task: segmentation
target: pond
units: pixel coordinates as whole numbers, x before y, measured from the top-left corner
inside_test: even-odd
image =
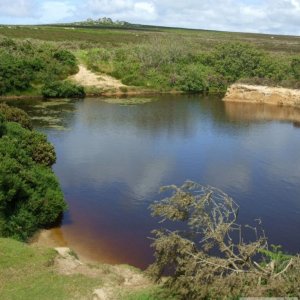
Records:
[[[98,261],[110,263],[125,263],[144,268],[153,260],[150,244],[151,230],[159,227],[157,220],[150,217],[149,205],[162,197],[158,193],[160,186],[172,184],[181,184],[188,179],[220,188],[233,197],[240,206],[239,222],[246,224],[253,224],[254,219],[260,218],[271,244],[281,244],[288,251],[295,254],[300,251],[300,110],[292,108],[250,104],[224,103],[218,96],[166,96],[138,99],[135,106],[136,99],[125,99],[125,105],[120,100],[108,99],[63,100],[46,102],[32,101],[12,102],[25,110],[33,117],[36,128],[46,133],[56,149],[57,159],[54,170],[60,181],[69,209],[64,215],[61,226],[55,233],[60,242],[67,245],[83,256]]]

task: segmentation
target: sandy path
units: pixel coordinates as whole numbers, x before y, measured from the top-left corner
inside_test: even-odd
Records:
[[[92,86],[103,89],[112,89],[110,88],[119,89],[120,87],[124,87],[126,86],[121,83],[121,81],[114,78],[110,76],[103,74],[99,75],[89,70],[83,65],[79,65],[79,72],[75,75],[70,78],[75,81],[79,84],[90,87]]]

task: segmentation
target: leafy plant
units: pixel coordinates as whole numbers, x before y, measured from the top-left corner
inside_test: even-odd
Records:
[[[14,123],[7,123],[7,133],[9,137],[18,143],[18,148],[23,149],[26,153],[34,162],[47,166],[52,166],[56,160],[56,156],[55,151],[53,145],[48,142],[47,138],[44,134],[34,131],[30,131],[23,128],[18,124]]]
[[[5,39],[0,42],[0,95],[29,90],[33,86],[47,82],[50,80],[53,81],[65,79],[70,75],[76,73],[78,70],[77,62],[75,57],[69,50],[61,49],[49,44],[33,43],[29,41],[16,41]]]
[[[66,207],[63,196],[58,182],[50,166],[54,163],[56,158],[53,146],[49,143],[43,134],[23,128],[21,125],[14,122],[7,122],[4,117],[0,113],[0,220],[0,235],[6,237],[11,237],[21,240],[26,240],[37,230],[54,223]],[[24,120],[23,118],[16,118],[15,120],[20,119],[21,124]],[[10,110],[6,108],[6,112]]]
[[[16,122],[20,124],[23,128],[30,129],[31,131],[32,127],[32,123],[30,118],[26,112],[18,108],[13,107],[8,105],[4,103],[0,103],[0,113],[2,114],[6,121],[11,122]]]
[[[58,98],[83,97],[85,96],[85,92],[84,87],[81,86],[67,81],[61,82],[58,81],[54,82],[46,83],[42,89],[42,95],[46,98]]]
[[[292,72],[293,72],[295,79],[300,80],[300,58],[294,58],[291,63]]]

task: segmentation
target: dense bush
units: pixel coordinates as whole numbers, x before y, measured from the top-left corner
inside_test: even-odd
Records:
[[[51,224],[55,221],[65,208],[63,197],[54,173],[47,167],[34,163],[27,155],[25,151],[18,149],[18,153],[12,148],[16,148],[16,143],[12,142],[8,137],[2,137],[0,141],[0,233],[2,236],[25,240],[29,237],[38,229]]]
[[[28,63],[22,59],[18,57],[14,57],[9,53],[4,52],[0,50],[0,95],[12,91],[12,90],[23,91],[29,88],[30,84],[34,77],[33,72]]]
[[[213,73],[211,70],[202,65],[188,65],[182,69],[181,72],[182,74],[180,79],[179,80],[178,84],[181,90],[186,92],[190,92],[194,93],[206,91],[209,89],[208,74]]]
[[[0,112],[0,139],[5,133],[6,135],[6,129],[7,131],[6,126],[6,122],[4,117]]]
[[[32,129],[32,123],[30,118],[27,113],[22,110],[21,109],[10,106],[4,103],[0,103],[0,115],[1,113],[4,117],[6,121],[11,122],[16,122],[20,124],[23,127],[27,129]]]
[[[78,70],[76,59],[72,53],[66,50],[60,49],[49,44],[42,43],[34,43],[27,41],[17,42],[7,39],[0,41],[0,95],[11,93],[18,91],[24,91],[32,87],[33,85],[48,82],[48,80],[61,80],[72,74],[76,73]]]
[[[300,80],[300,58],[294,58],[292,61],[291,65],[292,71],[294,75],[295,79]]]
[[[245,77],[251,77],[256,76],[258,71],[261,66],[262,62],[265,58],[263,53],[251,46],[244,44],[237,44],[234,43],[230,44],[225,44],[217,47],[208,57],[207,63],[212,66],[213,66],[216,71],[221,74],[227,78],[229,82],[233,82],[240,78]]]
[[[47,166],[52,166],[56,160],[56,156],[55,151],[53,145],[48,142],[47,138],[44,134],[34,131],[30,131],[23,128],[17,123],[7,123],[7,133],[11,139],[14,139],[18,144],[18,148],[25,150],[26,154],[31,157],[34,162]]]
[[[53,146],[47,142],[46,137],[42,134],[23,128],[18,123],[4,121],[5,118],[0,115],[0,131],[3,133],[0,136],[0,236],[11,237],[21,240],[25,240],[33,234],[38,229],[53,224],[66,207],[59,184],[53,172],[50,167],[55,161],[55,154]]]
[[[250,44],[240,43],[232,43],[222,44],[206,52],[197,49],[179,40],[157,39],[137,45],[128,45],[110,50],[104,49],[92,49],[86,52],[83,58],[90,69],[110,74],[122,80],[123,84],[153,88],[159,90],[168,90],[173,89],[188,92],[201,92],[205,91],[222,92],[226,89],[228,85],[238,80],[256,78],[257,82],[296,87],[299,76],[299,58],[295,58],[277,55],[273,56],[266,52],[257,49]]]
[[[46,98],[69,98],[74,97],[78,98],[83,97],[85,96],[85,92],[84,87],[67,81],[62,82],[57,81],[55,82],[46,83],[42,89],[42,95]]]

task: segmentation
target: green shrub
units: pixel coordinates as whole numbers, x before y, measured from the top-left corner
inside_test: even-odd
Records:
[[[195,93],[199,92],[203,92],[208,90],[207,71],[204,66],[200,65],[188,65],[188,66],[184,68],[181,70],[182,74],[180,79],[179,82],[179,86],[182,91]]]
[[[5,133],[6,135],[6,122],[4,117],[0,112],[0,139]]]
[[[66,72],[65,70],[66,75],[76,74],[78,71],[77,61],[75,56],[69,51],[63,49],[59,49],[54,52],[53,57],[60,63],[66,67]]]
[[[4,103],[0,103],[0,115],[1,113],[4,117],[6,121],[11,122],[16,122],[20,124],[23,128],[30,129],[31,131],[32,127],[32,123],[30,118],[27,113],[22,110],[21,109],[10,106]]]
[[[46,83],[42,89],[42,95],[46,98],[63,98],[76,97],[80,98],[85,96],[85,92],[84,87],[67,81],[63,82],[59,82],[57,81],[55,82],[51,82],[47,84]]]
[[[17,56],[14,56],[10,53],[4,52],[0,50],[0,95],[13,91],[23,91],[29,88],[30,84],[34,77],[33,71],[31,69],[28,62]]]
[[[27,90],[36,84],[41,84],[50,81],[62,80],[75,73],[78,71],[77,62],[75,56],[70,52],[66,50],[60,49],[50,44],[25,41],[17,42],[9,39],[0,40],[0,95],[11,93],[18,91],[23,91]]]
[[[230,43],[228,44],[224,44],[217,47],[208,58],[208,64],[214,67],[217,72],[227,78],[229,82],[233,82],[240,78],[247,77],[253,77],[257,75],[258,71],[261,67],[262,63],[265,59],[265,55],[262,51],[258,50],[252,46],[247,44],[237,43]]]
[[[19,148],[25,150],[26,154],[29,155],[34,162],[47,166],[52,166],[56,160],[56,156],[55,151],[53,145],[48,142],[46,136],[40,132],[27,130],[15,123],[7,123],[7,135],[11,138],[17,141]]]
[[[291,66],[293,74],[295,78],[295,79],[300,80],[300,58],[294,58],[291,63]]]
[[[130,44],[108,50],[103,48],[90,50],[85,53],[83,59],[91,70],[107,73],[121,80],[125,84],[133,86],[139,86],[153,88],[159,90],[169,90],[173,89],[196,93],[205,91],[216,92],[224,92],[228,85],[241,79],[255,78],[259,81],[276,85],[281,85],[285,84],[291,87],[297,87],[298,66],[298,57],[291,61],[291,57],[270,54],[245,43],[233,43],[221,44],[208,52],[201,51],[201,46],[191,47],[181,39],[171,40],[157,37],[149,41],[134,45]]]
[[[51,224],[56,220],[65,208],[63,196],[58,183],[53,172],[49,168],[33,163],[31,159],[26,157],[25,151],[19,151],[18,159],[7,154],[5,150],[16,146],[15,143],[11,143],[9,139],[3,137],[0,141],[0,234],[5,237],[12,237],[21,240],[25,240],[33,234],[38,229]]]
[[[249,44],[237,43],[230,43],[218,46],[211,54],[206,56],[206,63],[214,68],[215,71],[225,77],[229,83],[231,83],[243,78],[254,78],[269,79],[275,83],[279,83],[283,80],[287,79],[293,75],[291,66],[286,58],[278,57],[275,58]]]
[[[47,142],[46,137],[42,134],[22,128],[19,124],[15,123],[6,122],[5,125],[7,129],[6,133],[0,138],[0,235],[6,237],[11,237],[21,240],[25,240],[31,236],[37,229],[50,225],[55,222],[66,207],[59,184],[53,172],[49,166],[55,162],[55,154],[53,146]]]

